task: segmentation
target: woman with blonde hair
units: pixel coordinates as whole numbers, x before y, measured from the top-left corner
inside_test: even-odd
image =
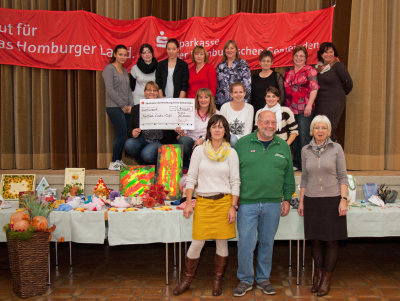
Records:
[[[237,82],[242,82],[245,88],[246,95],[244,101],[248,103],[251,93],[251,76],[250,69],[246,61],[240,58],[238,46],[234,40],[230,40],[225,43],[223,51],[223,58],[222,62],[218,64],[217,69],[217,89],[215,102],[218,109],[224,104],[230,101],[230,87],[232,83]]]
[[[217,113],[212,92],[207,88],[201,88],[197,90],[195,101],[195,113],[194,130],[183,130],[179,127],[174,130],[178,133],[178,143],[183,145],[184,151],[184,156],[183,167],[188,168],[193,149],[197,146],[202,144],[205,140],[207,125],[209,120],[213,115]]]
[[[199,88],[208,88],[211,92],[214,97],[216,93],[217,82],[217,78],[216,71],[212,65],[208,63],[208,55],[206,49],[202,46],[196,46],[193,50],[191,56],[192,61],[195,65],[189,69],[189,84],[187,94],[187,98],[194,98]]]

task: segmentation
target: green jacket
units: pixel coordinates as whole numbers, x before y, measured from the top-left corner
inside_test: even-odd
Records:
[[[263,202],[281,202],[283,196],[285,200],[290,200],[295,190],[295,182],[292,159],[290,148],[284,140],[274,134],[273,140],[266,150],[262,143],[258,140],[257,134],[258,130],[243,137],[236,143],[235,148],[239,156],[241,185],[240,190],[240,204],[247,204]]]

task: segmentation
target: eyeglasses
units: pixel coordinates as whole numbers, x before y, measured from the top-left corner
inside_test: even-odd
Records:
[[[277,122],[275,121],[266,121],[259,119],[258,121],[262,124],[266,126],[276,126]]]

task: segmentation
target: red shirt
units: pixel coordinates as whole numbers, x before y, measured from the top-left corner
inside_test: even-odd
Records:
[[[311,91],[318,90],[319,88],[317,77],[317,72],[312,66],[306,65],[295,74],[294,67],[292,67],[284,73],[284,80],[286,96],[286,106],[292,110],[295,115],[304,113],[305,107],[307,105]],[[315,102],[313,108],[313,110],[315,106]]]
[[[211,64],[206,63],[203,67],[197,74],[196,69],[196,65],[189,69],[189,86],[187,92],[187,98],[195,98],[198,89],[202,88],[206,88],[210,89],[214,97],[215,97],[217,85],[217,78],[216,71]]]

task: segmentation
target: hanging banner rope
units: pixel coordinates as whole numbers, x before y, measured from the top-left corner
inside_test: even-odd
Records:
[[[210,63],[215,67],[221,61],[225,42],[232,39],[237,42],[241,58],[246,59],[251,69],[259,69],[258,54],[266,48],[274,53],[274,67],[288,66],[292,64],[292,51],[298,45],[303,45],[308,49],[309,55],[308,63],[317,63],[316,53],[321,43],[332,40],[332,29],[334,7],[308,12],[263,14],[240,13],[224,17],[195,17],[179,21],[165,21],[151,16],[129,21],[108,18],[84,11],[54,11],[20,10],[0,8],[0,64],[4,64],[51,69],[71,69],[102,70],[109,61],[114,47],[119,43],[128,46],[128,60],[125,67],[129,70],[136,63],[140,45],[146,42],[153,46],[157,61],[166,58],[166,41],[170,38],[177,38],[180,43],[179,57],[191,65],[191,51],[197,45],[203,45],[208,52]]]

